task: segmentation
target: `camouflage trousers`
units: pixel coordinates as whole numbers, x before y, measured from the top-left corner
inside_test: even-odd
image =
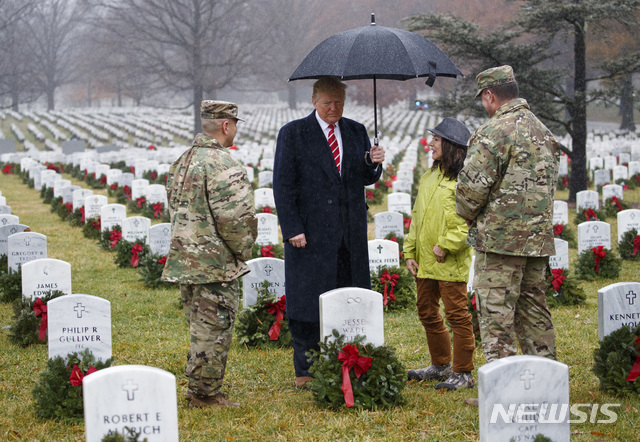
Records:
[[[516,336],[523,354],[541,356],[556,360],[555,332],[546,300],[546,275],[548,263],[548,257],[528,257],[503,255],[476,251],[473,288],[476,294],[479,326],[481,334],[483,351],[487,362],[517,354]]]
[[[180,289],[185,315],[190,328],[190,346],[185,373],[188,378],[188,392],[201,396],[212,396],[221,388],[232,338],[232,334],[236,312],[238,307],[240,290],[239,280],[232,281],[197,285],[181,284]]]

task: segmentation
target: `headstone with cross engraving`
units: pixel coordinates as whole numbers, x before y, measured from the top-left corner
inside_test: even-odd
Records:
[[[11,271],[17,271],[20,265],[33,260],[47,257],[47,239],[45,235],[34,232],[19,232],[7,237],[7,246],[8,268]]]
[[[569,245],[567,241],[558,238],[554,238],[555,250],[555,255],[549,257],[549,265],[551,269],[556,269],[561,268],[567,270],[569,269]]]
[[[628,175],[630,179],[635,176],[635,175],[640,174],[640,161],[630,161],[628,165]]]
[[[567,202],[559,200],[555,200],[554,202],[553,221],[553,225],[560,224],[568,225],[569,221],[568,212],[568,206]]]
[[[278,299],[285,294],[284,260],[270,257],[264,257],[250,260],[246,262],[250,269],[249,273],[244,275],[242,279],[243,283],[243,306],[247,307],[256,303],[259,289],[261,284],[266,280],[269,284],[269,291]]]
[[[598,332],[599,340],[602,340],[612,332],[619,329],[625,325],[633,329],[640,323],[640,282],[619,282],[604,287],[598,291]]]
[[[579,213],[583,210],[589,208],[596,210],[599,209],[599,197],[598,192],[589,190],[585,190],[576,193],[576,205],[577,213]]]
[[[103,361],[112,357],[111,316],[111,309],[110,302],[99,297],[83,294],[71,294],[52,299],[47,303],[48,325],[48,351],[49,359],[59,356],[64,358],[70,353],[83,351],[88,348],[96,358]]]
[[[122,239],[129,242],[134,242],[139,239],[143,239],[148,245],[149,237],[149,231],[151,223],[150,219],[142,216],[132,216],[122,220],[121,225],[122,235]]]
[[[161,184],[150,184],[145,190],[145,196],[147,204],[154,204],[159,203],[163,204],[164,208],[167,208],[167,194],[166,187]]]
[[[614,196],[621,200],[623,199],[623,189],[621,185],[615,184],[610,184],[602,187],[602,201],[606,203],[606,200],[611,198]]]
[[[392,187],[392,192],[395,193],[399,193],[397,192],[411,194],[412,188],[412,182],[407,180],[397,180],[393,182]]]
[[[257,238],[255,242],[260,245],[272,245],[277,244],[279,240],[278,235],[278,219],[276,215],[265,213],[259,213],[256,215],[258,223],[258,231]]]
[[[604,159],[604,168],[608,170],[613,170],[613,169],[617,164],[617,159],[616,157],[611,155],[607,155]]]
[[[397,242],[382,239],[368,240],[368,249],[370,270],[377,272],[379,268],[384,266],[387,267],[398,266],[400,265],[399,252],[399,246]]]
[[[78,190],[85,190],[80,187],[81,186],[73,185],[69,185],[62,188],[62,200],[63,204],[69,204],[73,205],[73,193]]]
[[[129,172],[125,172],[117,178],[117,183],[119,187],[122,187],[127,186],[131,189],[133,185],[133,182],[135,178],[134,174]]]
[[[407,215],[411,215],[411,195],[407,193],[401,192],[394,193],[388,194],[387,199],[387,210],[391,212],[396,212],[403,213]]]
[[[0,226],[4,226],[19,223],[19,217],[15,215],[13,215],[9,213],[10,214],[0,214]]]
[[[132,181],[131,192],[131,199],[134,201],[140,198],[145,197],[145,193],[146,189],[149,185],[149,181],[146,179],[139,178],[141,179],[135,179]]]
[[[543,357],[527,355],[517,355],[496,360],[478,368],[478,401],[480,441],[533,441],[539,433],[555,442],[570,442],[570,414],[568,365]]]
[[[167,256],[169,252],[171,235],[171,223],[160,223],[149,227],[149,239],[148,243],[152,254],[163,256]]]
[[[8,245],[7,238],[12,234],[23,232],[30,227],[22,224],[14,223],[16,224],[12,224],[0,225],[0,256],[7,255]],[[11,214],[7,216],[12,216]]]
[[[627,166],[621,165],[617,166],[615,166],[613,170],[613,182],[615,182],[619,180],[626,180],[629,178]]]
[[[115,225],[121,225],[122,221],[126,218],[126,206],[119,204],[108,204],[101,207],[100,211],[101,225],[101,231],[111,230]]]
[[[254,191],[255,208],[257,209],[261,207],[268,207],[275,208],[275,204],[273,192],[273,188],[259,188]]]
[[[600,221],[587,221],[589,222],[584,222],[578,225],[578,254],[579,254],[594,247],[602,246],[611,250],[610,224]]]
[[[611,171],[607,169],[600,169],[595,171],[594,170],[593,176],[594,174],[594,185],[597,189],[597,186],[602,186],[611,182]]]
[[[353,340],[358,334],[366,337],[364,342],[379,346],[384,345],[383,299],[380,293],[367,289],[350,287],[332,290],[320,295],[319,302],[321,341],[326,336],[331,336],[334,329],[345,336],[347,341]]]
[[[91,189],[87,189],[79,188],[74,191],[72,195],[72,202],[74,211],[80,208],[84,207],[87,197],[93,195],[93,191]],[[85,213],[86,215],[86,210]]]
[[[98,219],[101,215],[101,211],[102,207],[108,204],[108,198],[103,195],[92,195],[85,197],[84,205],[85,209],[85,220],[90,219]]]
[[[106,174],[107,180],[107,185],[110,186],[118,183],[118,179],[120,178],[123,173],[122,170],[118,169],[109,169]]]
[[[270,170],[264,170],[258,173],[258,185],[260,188],[272,185],[273,179],[273,172]]]
[[[398,237],[404,237],[404,221],[402,213],[388,211],[390,212],[383,212],[379,213],[374,216],[375,234],[375,239],[384,239],[388,234],[392,233]]]
[[[640,234],[640,209],[627,209],[617,213],[618,240],[618,242],[622,241],[623,234],[630,230],[635,229]]]
[[[110,436],[127,434],[127,427],[149,442],[171,442],[179,440],[176,383],[174,374],[157,368],[139,365],[122,365],[103,369],[83,378],[83,399],[86,442],[99,442],[106,436]]]
[[[22,265],[22,293],[23,297],[33,300],[37,298],[41,298],[54,291],[60,291],[66,294],[71,294],[71,265],[67,262],[56,259],[44,258],[31,261]]]

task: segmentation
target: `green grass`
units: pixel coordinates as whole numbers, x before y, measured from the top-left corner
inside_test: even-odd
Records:
[[[117,269],[111,254],[83,236],[81,230],[61,221],[40,199],[38,191],[26,187],[17,176],[1,175],[0,189],[20,221],[48,237],[48,256],[71,263],[73,292],[99,296],[111,301],[113,350],[116,365],[135,364],[154,366],[173,373],[177,378],[179,427],[181,439],[191,441],[228,440],[417,440],[441,441],[475,440],[479,438],[478,409],[462,403],[464,398],[477,396],[477,389],[443,393],[436,391],[432,382],[419,383],[411,382],[404,391],[406,405],[389,410],[371,411],[343,410],[335,413],[318,407],[309,393],[293,389],[292,351],[279,349],[263,351],[241,347],[235,339],[231,349],[224,387],[232,399],[241,403],[241,409],[191,410],[183,398],[186,391],[186,379],[183,373],[189,343],[188,331],[176,288],[149,290],[139,280],[135,269]],[[588,298],[586,305],[578,308],[565,307],[552,310],[556,331],[559,360],[569,366],[571,403],[619,403],[617,424],[574,424],[571,428],[573,441],[610,440],[628,441],[637,440],[640,433],[640,397],[617,397],[600,391],[597,379],[591,371],[594,350],[597,346],[597,289],[616,281],[582,283]],[[47,349],[43,344],[24,349],[11,345],[5,329],[0,335],[0,407],[0,438],[8,440],[67,441],[84,440],[84,426],[39,419],[34,415],[31,391],[41,370],[46,367]],[[414,307],[405,311],[387,314],[385,318],[385,342],[396,349],[397,355],[407,368],[423,367],[429,364],[425,336]],[[640,281],[640,266],[625,261],[619,281]],[[0,326],[12,323],[11,306],[0,304]],[[486,364],[479,348],[474,357],[476,369]],[[625,200],[639,201],[640,192],[625,193]],[[617,237],[615,221],[611,231],[612,239]],[[575,263],[575,250],[571,250],[571,261]],[[566,193],[559,192],[558,198],[567,198]],[[384,207],[374,207],[376,213]]]

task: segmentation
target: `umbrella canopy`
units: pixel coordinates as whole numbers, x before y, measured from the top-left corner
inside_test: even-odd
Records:
[[[438,76],[451,77],[462,76],[461,72],[447,56],[429,40],[417,34],[398,29],[379,26],[375,25],[375,17],[372,13],[371,25],[350,30],[333,35],[319,44],[311,51],[294,71],[289,80],[312,79],[328,76],[336,76],[343,80],[374,79],[374,108],[376,104],[376,79],[404,80],[421,77],[428,77],[426,84],[432,86]],[[375,130],[377,139],[377,111],[375,117]]]

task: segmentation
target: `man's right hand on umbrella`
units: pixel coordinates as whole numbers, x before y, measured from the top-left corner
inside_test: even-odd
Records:
[[[381,164],[384,162],[385,158],[385,152],[384,148],[381,147],[383,146],[372,146],[370,150],[370,157],[372,162],[374,163]]]

